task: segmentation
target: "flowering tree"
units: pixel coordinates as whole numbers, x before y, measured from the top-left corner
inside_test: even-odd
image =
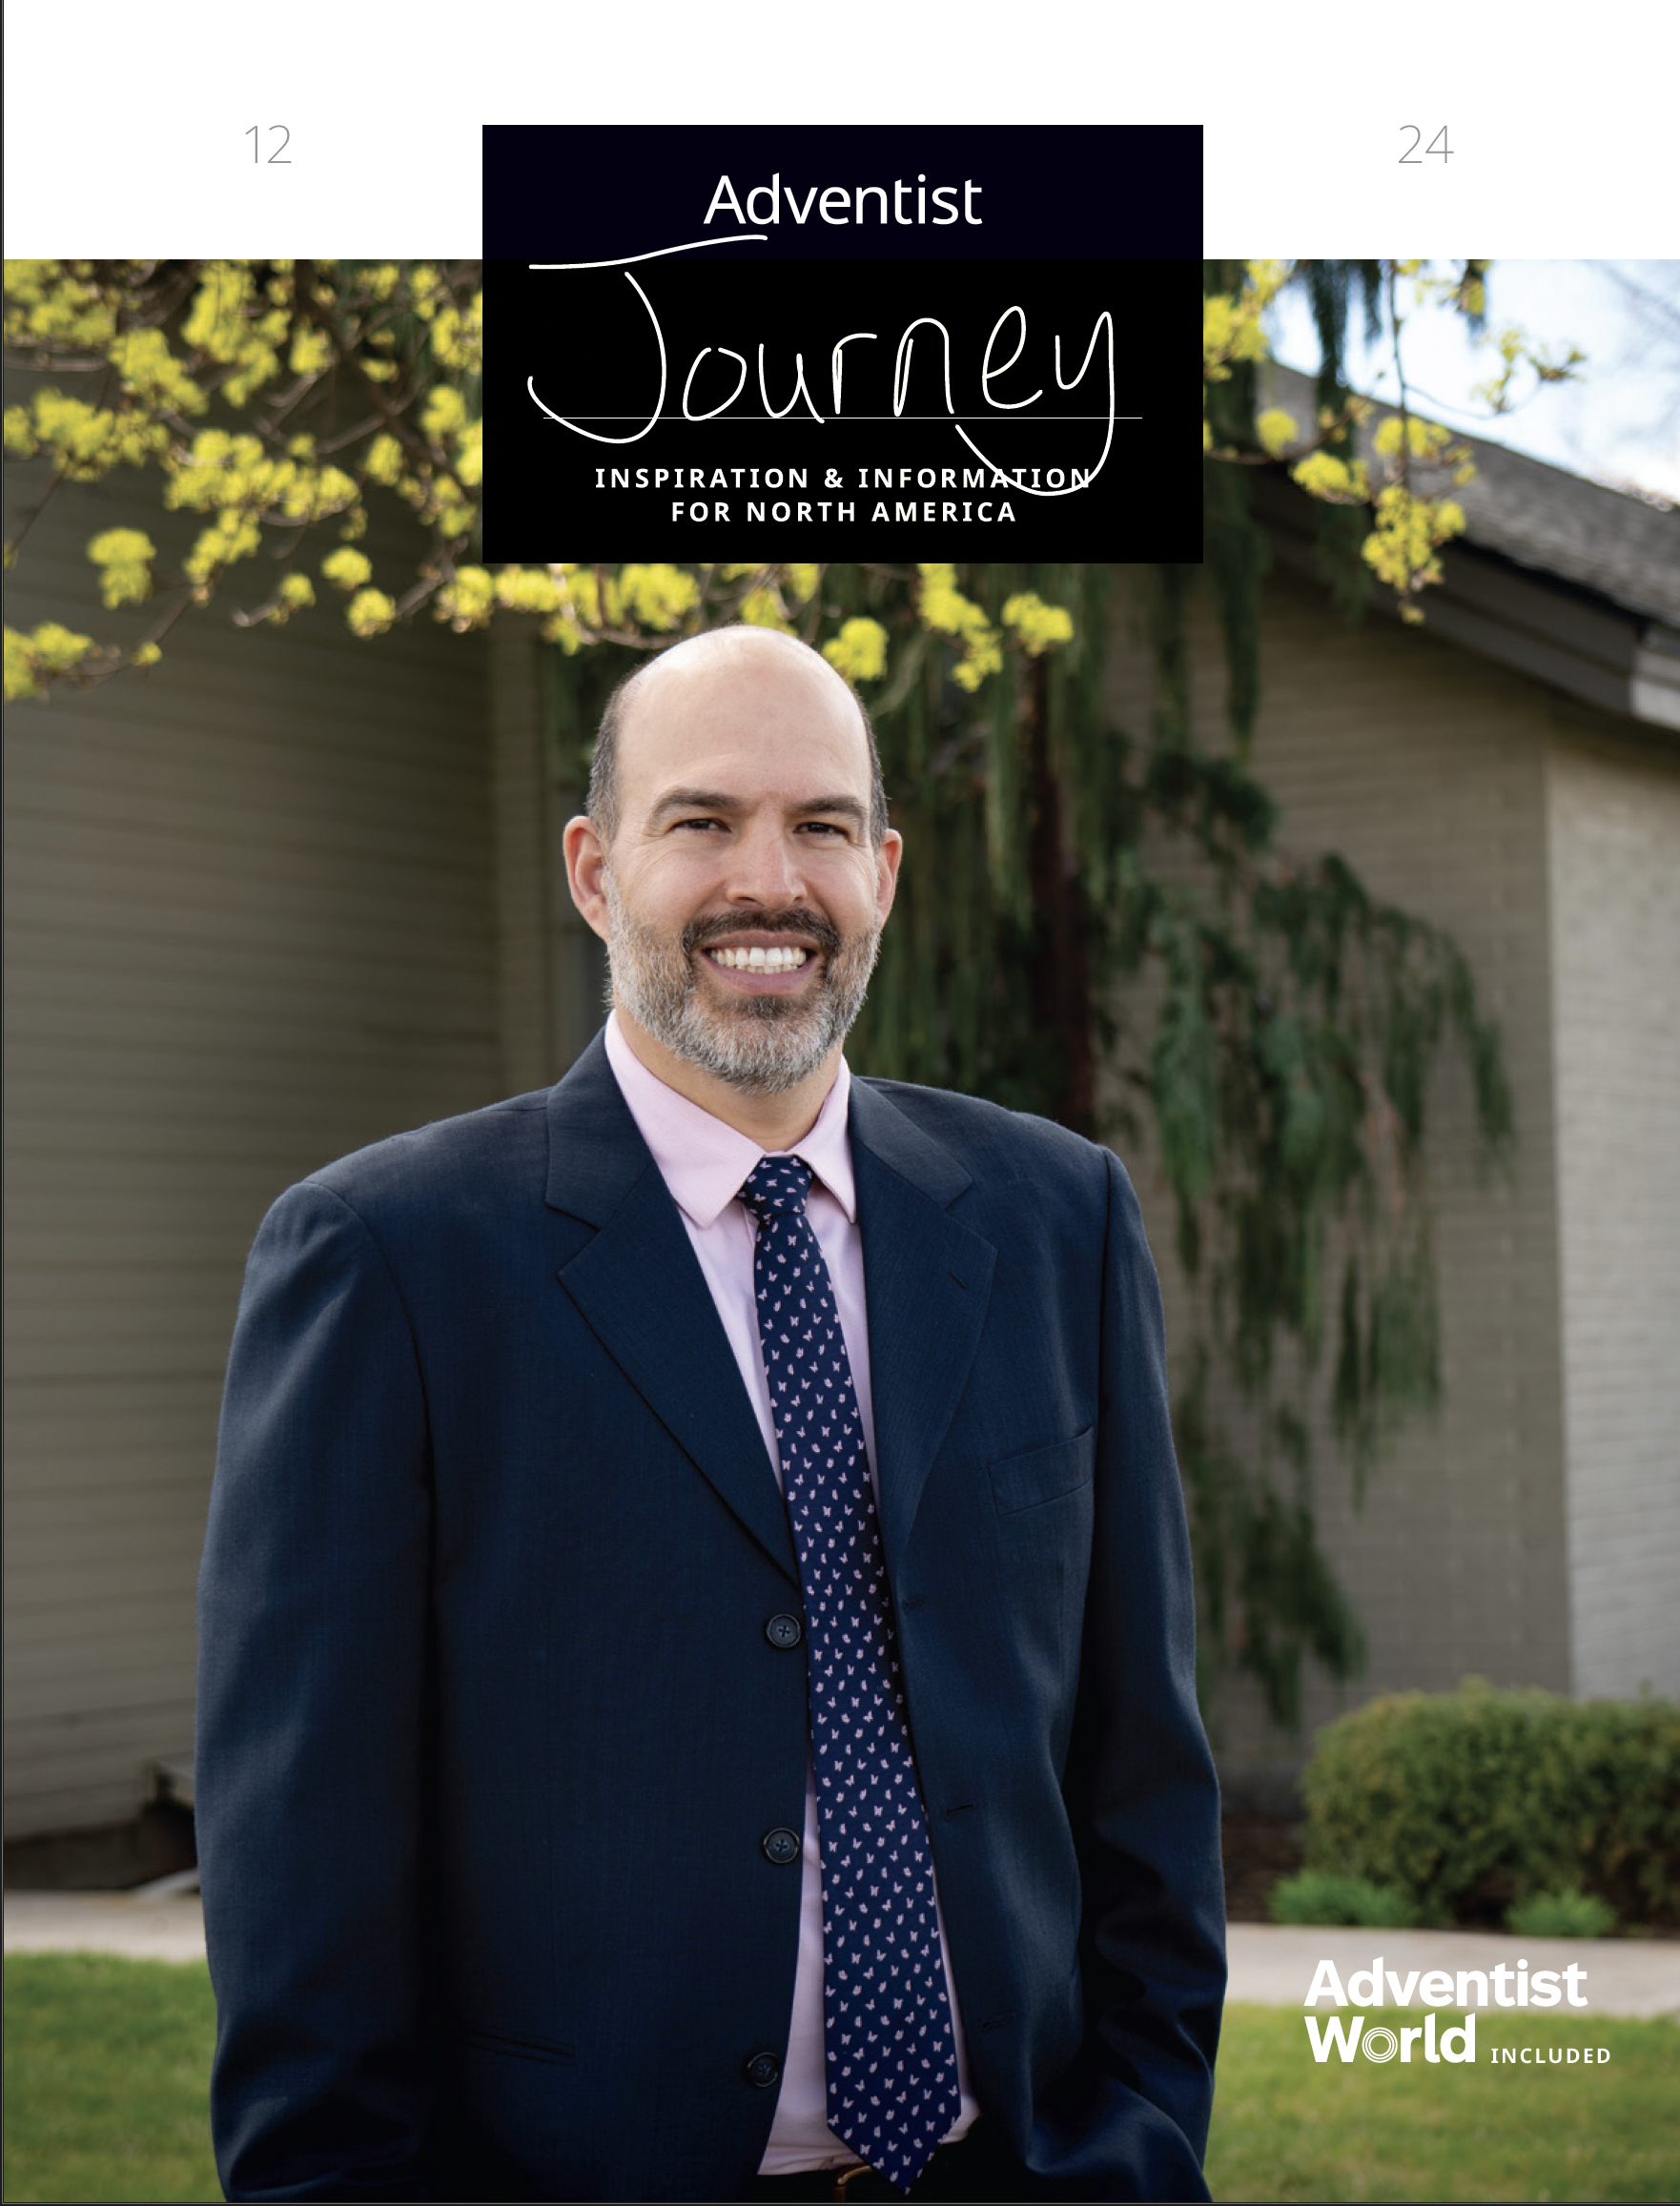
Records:
[[[247,590],[231,614],[237,625],[278,624],[317,598],[318,581],[342,595],[351,630],[368,638],[422,613],[461,630],[484,626],[499,611],[538,615],[545,636],[568,650],[598,642],[656,643],[730,601],[714,586],[739,584],[733,609],[749,620],[764,599],[745,570],[708,570],[702,584],[666,566],[484,566],[477,558],[482,470],[482,300],[479,264],[277,262],[8,262],[4,336],[11,364],[57,378],[5,412],[6,452],[49,463],[48,486],[6,550],[10,564],[41,505],[64,482],[93,482],[122,467],[156,469],[164,506],[207,517],[176,574],[162,576],[151,536],[133,527],[102,531],[87,545],[107,606],[156,602],[157,615],[147,634],[123,648],[48,622],[28,636],[6,629],[6,694],[10,700],[155,664],[169,630],[187,610]],[[1214,473],[1284,461],[1296,482],[1340,519],[1356,519],[1358,558],[1415,622],[1424,591],[1440,579],[1439,547],[1464,527],[1463,510],[1446,492],[1473,475],[1467,445],[1408,409],[1403,374],[1397,413],[1380,425],[1371,460],[1354,447],[1371,407],[1342,383],[1342,351],[1352,283],[1362,284],[1368,319],[1388,328],[1399,371],[1403,288],[1483,324],[1487,263],[1466,262],[1457,276],[1433,276],[1422,262],[1208,264],[1204,308],[1204,449]],[[1265,309],[1291,279],[1311,291],[1322,350],[1317,421],[1306,436],[1282,409],[1255,410],[1254,366],[1266,356]],[[418,571],[378,580],[363,549],[369,492],[393,492],[426,531]],[[1571,374],[1579,355],[1555,362],[1510,328],[1497,337],[1502,367],[1483,389],[1492,410],[1506,407],[1523,370],[1550,380]],[[1228,484],[1211,496],[1212,558],[1228,600],[1241,597],[1241,501]],[[1002,666],[990,623],[953,626],[960,678],[980,684]],[[871,646],[859,630],[844,648],[867,664]]]
[[[1449,493],[1475,479],[1470,446],[1409,405],[1402,335],[1410,316],[1431,304],[1456,313],[1498,352],[1499,367],[1473,392],[1493,418],[1508,412],[1527,386],[1570,379],[1585,357],[1573,346],[1560,359],[1508,323],[1489,337],[1486,325],[1488,262],[1465,260],[1454,276],[1434,276],[1425,262],[1208,263],[1204,299],[1204,452],[1211,460],[1240,467],[1282,462],[1296,484],[1327,507],[1357,515],[1357,554],[1372,577],[1391,591],[1403,622],[1423,621],[1422,593],[1444,577],[1438,552],[1465,527],[1464,508]],[[1311,300],[1321,352],[1315,419],[1305,437],[1295,418],[1280,406],[1255,412],[1254,369],[1269,353],[1263,317],[1286,282],[1301,283]],[[1398,395],[1394,411],[1376,427],[1369,459],[1359,454],[1357,434],[1376,409],[1345,386],[1342,360],[1354,288],[1362,291],[1368,338],[1386,337]],[[1329,538],[1348,546],[1349,530],[1332,527]]]

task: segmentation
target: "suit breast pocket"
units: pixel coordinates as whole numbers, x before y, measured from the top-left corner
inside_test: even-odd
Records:
[[[1011,1516],[1056,1501],[1089,1486],[1094,1477],[1096,1440],[1095,1427],[1089,1427],[1072,1438],[994,1460],[987,1466],[996,1511],[1001,1516]]]

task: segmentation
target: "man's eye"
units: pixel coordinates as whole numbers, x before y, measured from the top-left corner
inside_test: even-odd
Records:
[[[822,835],[831,835],[844,837],[845,829],[835,823],[817,821],[803,823],[801,831]]]
[[[707,818],[695,818],[678,821],[676,824],[679,828],[687,829],[708,829],[721,827],[722,823],[714,819]]]

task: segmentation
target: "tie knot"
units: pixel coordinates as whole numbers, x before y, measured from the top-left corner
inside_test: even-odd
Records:
[[[801,1215],[805,1210],[812,1175],[810,1168],[797,1155],[763,1156],[740,1190],[740,1198],[757,1216],[761,1223],[775,1215]]]

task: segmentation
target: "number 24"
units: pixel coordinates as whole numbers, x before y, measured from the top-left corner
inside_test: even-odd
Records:
[[[1422,140],[1422,131],[1415,125],[1401,126],[1403,132],[1411,132],[1412,146],[1400,156],[1400,165],[1423,165],[1416,150]],[[1438,154],[1444,161],[1449,157],[1450,150],[1447,141],[1447,126],[1444,125],[1425,150],[1428,154]]]

